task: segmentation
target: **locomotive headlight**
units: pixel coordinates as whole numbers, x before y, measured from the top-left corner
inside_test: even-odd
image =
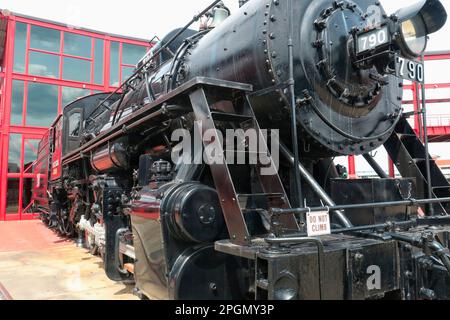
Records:
[[[427,36],[439,30],[445,25],[447,18],[447,14],[445,8],[439,0],[421,0],[411,6],[405,7],[397,11],[394,15],[399,24],[399,28],[398,32],[400,36],[398,43],[403,54],[410,58],[415,58],[419,56],[425,51],[427,44]]]
[[[425,24],[421,16],[417,16],[413,18],[405,21],[401,23],[400,28],[401,37],[402,45],[405,55],[410,56],[416,57],[421,55],[425,51],[427,44],[427,32]]]

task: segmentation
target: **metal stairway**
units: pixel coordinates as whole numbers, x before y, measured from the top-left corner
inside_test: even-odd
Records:
[[[256,210],[246,207],[249,198],[266,198],[267,208],[258,210],[268,210],[273,207],[280,208],[291,208],[290,204],[272,157],[267,151],[268,150],[266,138],[262,132],[256,119],[247,96],[248,88],[237,90],[223,84],[219,87],[200,86],[189,95],[196,121],[201,122],[201,137],[207,132],[214,137],[209,142],[202,138],[205,149],[213,147],[219,153],[221,162],[209,164],[214,181],[221,203],[222,210],[228,227],[231,242],[235,244],[250,244],[253,235],[249,231],[244,216]],[[230,166],[225,159],[225,153],[229,156],[230,152],[235,155],[243,152],[247,155],[253,155],[257,159],[256,164],[248,164],[258,178],[262,193],[238,194],[230,168]],[[245,151],[239,150],[225,150],[218,133],[220,123],[234,124],[234,126],[243,130],[255,130],[259,146],[258,150],[249,150],[246,146]],[[277,221],[272,221],[277,230],[298,230],[297,220],[293,214],[277,218]],[[269,169],[275,174],[269,175],[262,175],[262,169]],[[263,165],[260,161],[260,154],[265,154],[267,164]]]
[[[426,170],[426,155],[425,147],[408,122],[406,118],[402,118],[396,127],[394,132],[387,142],[385,143],[385,147],[394,163],[403,177],[416,179],[416,193],[418,198],[427,198],[427,192],[428,184]],[[430,160],[432,191],[434,197],[441,198],[450,196],[450,185],[449,183],[434,160]],[[433,207],[436,214],[445,214],[450,211],[450,204],[438,204]]]

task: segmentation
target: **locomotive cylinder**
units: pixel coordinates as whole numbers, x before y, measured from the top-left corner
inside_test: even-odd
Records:
[[[133,216],[149,217],[162,212],[165,216],[164,220],[168,229],[173,236],[178,239],[189,242],[198,243],[210,243],[221,238],[226,236],[226,228],[224,219],[216,190],[199,183],[183,183],[181,184],[168,184],[163,186],[162,189],[156,190],[146,187],[141,190],[132,203],[131,214]]]

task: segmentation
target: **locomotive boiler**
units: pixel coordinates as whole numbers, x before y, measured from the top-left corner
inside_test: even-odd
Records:
[[[133,75],[115,93],[94,95],[69,104],[53,126],[45,140],[50,142],[48,182],[49,205],[35,203],[44,220],[64,234],[78,237],[79,243],[102,256],[107,276],[116,281],[135,281],[137,294],[144,298],[168,299],[429,299],[450,297],[449,220],[450,185],[434,162],[430,162],[426,143],[422,143],[410,126],[402,109],[403,79],[423,83],[424,69],[418,58],[425,52],[428,35],[442,29],[448,15],[438,0],[423,0],[388,17],[378,0],[335,1],[249,0],[232,14],[220,1],[216,1],[193,20],[205,17],[199,32],[185,27],[175,30],[156,44],[139,63]],[[334,156],[364,155],[381,178],[348,180],[341,177],[333,161]],[[401,178],[389,178],[369,155],[384,145],[401,173]]]

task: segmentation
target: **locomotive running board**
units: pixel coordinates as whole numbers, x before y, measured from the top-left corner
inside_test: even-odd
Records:
[[[189,95],[196,120],[201,123],[200,132],[202,138],[206,132],[213,135],[212,141],[203,141],[204,148],[213,147],[220,155],[224,155],[224,150],[219,138],[218,131],[215,121],[235,122],[243,130],[254,129],[256,133],[259,145],[268,150],[266,139],[262,133],[246,94],[251,90],[236,89],[236,85],[228,88],[224,82],[219,86],[205,86],[201,85]],[[209,164],[221,204],[222,209],[232,243],[242,245],[251,244],[252,236],[249,232],[244,216],[245,208],[241,207],[239,199],[243,196],[237,193],[227,161],[220,163],[213,163]],[[272,157],[268,154],[270,169],[276,174],[270,175],[261,174],[262,165],[259,161],[253,166],[265,196],[267,196],[269,205],[274,207],[291,208],[290,204]],[[278,230],[298,231],[299,227],[294,215],[288,215],[271,222]],[[230,114],[225,101],[231,102],[235,114]],[[224,112],[221,117],[217,110]],[[210,108],[214,104],[214,111]],[[248,194],[246,196],[253,196]]]

